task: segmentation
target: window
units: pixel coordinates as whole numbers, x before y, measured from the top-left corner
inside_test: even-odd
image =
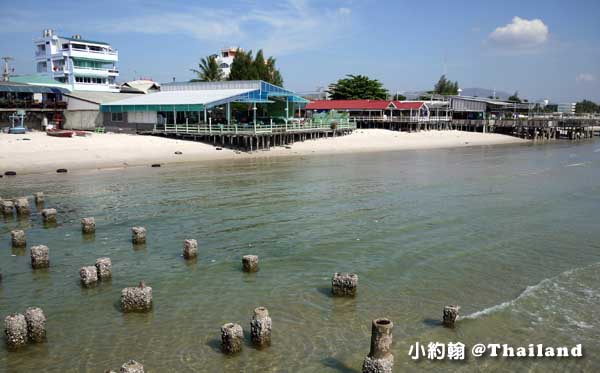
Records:
[[[223,63],[218,67],[223,68],[229,68],[229,65],[227,63]]]
[[[112,113],[111,114],[111,121],[114,122],[123,122],[123,113],[121,112],[114,112]]]

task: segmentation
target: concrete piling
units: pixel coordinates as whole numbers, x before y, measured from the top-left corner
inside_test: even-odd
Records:
[[[42,309],[37,307],[30,307],[26,309],[25,316],[26,321],[27,325],[27,333],[29,342],[34,343],[43,343],[46,339],[46,317]]]
[[[193,239],[186,239],[184,242],[183,257],[186,259],[192,259],[197,257],[198,253],[198,245],[197,240]]]
[[[144,368],[142,364],[134,360],[129,360],[129,361],[123,364],[120,369],[120,373],[144,373]]]
[[[242,257],[243,270],[246,272],[256,272],[259,270],[258,265],[258,256],[254,255],[246,255]]]
[[[95,267],[97,271],[97,276],[99,280],[106,280],[112,277],[112,264],[111,259],[107,257],[103,257],[96,260]]]
[[[0,202],[0,207],[1,213],[5,216],[10,216],[13,214],[14,208],[14,203],[11,201],[4,200]]]
[[[448,305],[444,307],[443,312],[443,325],[448,327],[452,327],[456,324],[455,323],[459,316],[459,313],[460,307],[456,305]]]
[[[372,325],[371,345],[369,354],[365,359],[363,363],[362,370],[363,373],[392,373],[394,358],[391,352],[391,347],[393,339],[392,333],[393,325],[392,321],[386,318],[381,318],[373,320]]]
[[[95,233],[96,227],[95,220],[92,216],[87,218],[83,218],[81,221],[82,229],[82,233],[85,234],[91,234]]]
[[[22,230],[15,230],[11,231],[11,239],[12,247],[15,248],[21,248],[26,247],[26,239],[25,232]]]
[[[243,342],[243,331],[242,327],[238,324],[234,323],[226,323],[221,328],[222,351],[227,354],[232,354],[241,351]]]
[[[121,307],[124,312],[141,312],[150,310],[152,307],[152,288],[147,286],[143,282],[142,281],[138,287],[132,287],[124,288],[121,293]]]
[[[6,342],[9,349],[16,349],[23,346],[27,343],[27,325],[26,320],[24,315],[20,314],[11,314],[5,318],[5,330]]]
[[[80,269],[79,273],[81,282],[84,287],[89,287],[93,286],[97,283],[98,279],[98,275],[97,268],[94,266],[85,266]]]
[[[18,198],[15,202],[15,206],[17,213],[17,215],[22,216],[30,215],[31,211],[29,205],[28,199],[24,197],[20,197],[22,198]]]
[[[45,268],[49,267],[49,248],[43,245],[39,245],[31,248],[31,265],[33,269]]]
[[[337,272],[333,274],[332,281],[332,294],[335,296],[349,296],[351,297],[356,295],[358,282],[358,275],[351,273],[337,273]]]
[[[254,310],[254,313],[251,322],[251,339],[254,345],[259,346],[265,346],[270,345],[271,339],[272,320],[269,316],[267,308],[263,307],[259,307]]]
[[[43,192],[38,192],[34,194],[35,198],[35,203],[38,207],[39,206],[43,205],[45,201],[45,197]]]
[[[41,213],[44,223],[56,223],[56,220],[57,210],[53,208],[48,208],[50,209],[43,209]]]
[[[133,244],[145,244],[146,242],[146,228],[142,227],[134,227],[130,230],[132,230],[132,240]]]

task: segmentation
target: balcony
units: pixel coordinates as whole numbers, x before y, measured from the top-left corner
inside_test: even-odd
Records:
[[[118,61],[118,51],[109,51],[107,50],[99,51],[87,49],[69,48],[71,49],[61,49],[60,51],[62,56],[72,57],[77,58],[85,58],[89,59],[105,61],[116,62]]]
[[[74,66],[73,71],[75,74],[91,76],[103,77],[114,76],[118,76],[119,70],[115,68],[96,68],[90,67]]]

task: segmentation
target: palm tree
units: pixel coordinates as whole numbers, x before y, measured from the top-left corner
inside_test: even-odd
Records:
[[[199,69],[191,69],[191,71],[197,74],[198,78],[191,81],[219,81],[223,79],[223,74],[217,63],[216,59],[216,55],[212,55],[202,59],[198,65]]]

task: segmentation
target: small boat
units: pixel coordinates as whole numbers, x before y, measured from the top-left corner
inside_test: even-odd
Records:
[[[48,136],[59,137],[71,137],[75,134],[74,133],[73,131],[60,130],[47,130],[46,132]]]

